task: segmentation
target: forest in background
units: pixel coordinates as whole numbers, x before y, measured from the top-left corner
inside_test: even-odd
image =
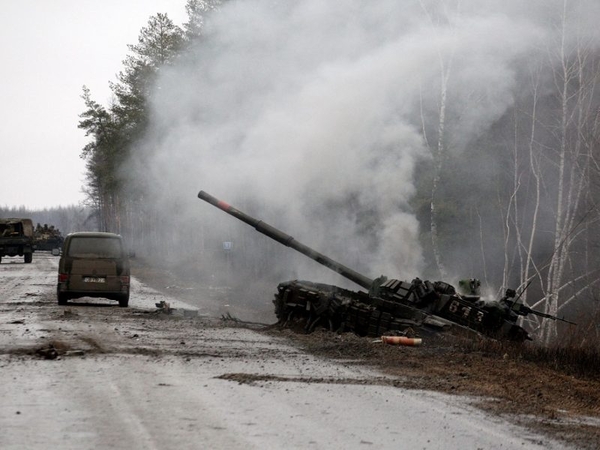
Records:
[[[34,227],[38,224],[43,227],[45,225],[52,226],[58,229],[63,236],[72,232],[79,231],[95,231],[98,227],[93,210],[83,205],[72,205],[70,206],[47,208],[40,210],[34,209],[30,209],[25,206],[17,207],[5,207],[0,206],[0,217],[7,218],[29,218],[33,221]]]
[[[596,32],[581,25],[594,2],[557,0],[530,3],[545,14],[534,23],[547,34],[526,35],[531,44],[499,61],[504,48],[519,44],[510,40],[524,24],[508,21],[515,30],[506,30],[505,41],[483,50],[464,29],[474,30],[495,2],[415,1],[413,9],[434,49],[425,73],[414,72],[414,80],[398,80],[412,87],[412,97],[399,98],[381,129],[361,130],[362,134],[388,132],[396,119],[419,134],[419,142],[406,141],[396,129],[369,149],[368,165],[377,169],[371,173],[348,173],[346,178],[365,180],[346,189],[348,181],[339,177],[339,170],[354,157],[349,143],[344,158],[294,190],[299,196],[275,202],[277,191],[305,176],[301,171],[277,178],[278,166],[269,171],[255,163],[262,153],[255,152],[251,164],[236,166],[236,146],[243,147],[255,135],[233,127],[210,142],[224,145],[217,157],[230,161],[231,173],[218,172],[223,187],[244,181],[224,199],[288,232],[301,233],[302,241],[321,236],[324,253],[345,251],[343,263],[369,274],[382,259],[372,260],[366,255],[391,253],[410,262],[398,265],[421,273],[385,273],[392,277],[426,277],[454,282],[458,276],[480,278],[486,291],[497,297],[509,286],[517,289],[526,305],[549,314],[576,319],[598,316],[600,268],[599,153],[600,125],[600,43]],[[255,104],[268,103],[275,95],[265,86],[271,79],[254,75],[255,66],[237,67],[235,78],[230,69],[207,65],[220,63],[223,52],[239,51],[235,39],[244,39],[244,24],[255,19],[242,2],[187,0],[188,21],[179,27],[161,12],[151,18],[131,46],[115,81],[110,83],[114,98],[109,106],[97,103],[88,88],[83,87],[84,108],[79,126],[90,138],[81,155],[87,161],[87,191],[89,213],[73,208],[39,212],[39,217],[67,231],[90,226],[90,216],[99,230],[121,233],[130,239],[139,256],[160,257],[210,280],[231,278],[231,267],[251,279],[293,276],[299,263],[286,249],[255,236],[255,232],[207,210],[194,196],[207,184],[219,186],[206,172],[214,159],[182,151],[187,146],[201,149],[208,130],[243,121],[237,113],[254,105],[236,84],[251,79]],[[554,321],[533,319],[526,325],[544,342],[551,343],[565,330]],[[407,216],[416,218],[417,231],[409,224],[398,228],[405,242],[416,242],[401,252],[382,228]],[[275,2],[259,2],[266,11],[295,19],[306,11],[292,10]],[[274,203],[260,196],[269,190],[256,188],[250,174],[277,179],[280,185],[270,186]],[[410,144],[428,153],[410,165],[400,149]],[[202,86],[196,79],[212,77],[218,79],[197,97],[183,85]],[[197,189],[182,197],[178,182],[187,177],[197,177]],[[292,153],[294,136],[279,150],[281,157],[302,160],[306,155]],[[392,185],[397,193],[383,200],[366,194],[371,188],[379,195],[382,185]],[[321,76],[334,78],[335,86],[348,82],[343,70],[320,71]],[[410,184],[405,191],[382,171],[390,167]],[[288,218],[294,209],[311,220],[301,223]],[[465,63],[476,53],[486,61],[477,67]],[[409,59],[405,54],[386,56],[386,64]],[[219,32],[224,22],[239,28],[236,33]],[[345,234],[339,224],[352,222],[352,235]],[[235,242],[235,256],[225,249],[224,242]],[[368,96],[360,99],[366,121]],[[200,167],[193,175],[185,174],[195,163]],[[183,134],[188,129],[202,130],[202,134]],[[510,8],[489,15],[495,20]],[[224,101],[211,99],[224,90]],[[323,202],[316,191],[329,191]],[[589,330],[598,337],[600,330],[594,324]],[[481,78],[489,80],[487,86],[474,83]],[[280,76],[288,68],[272,67]],[[355,1],[353,15],[362,14]],[[371,82],[385,84],[380,76]],[[284,40],[273,33],[272,41]]]

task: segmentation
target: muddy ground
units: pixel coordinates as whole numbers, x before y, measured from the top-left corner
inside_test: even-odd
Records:
[[[236,303],[233,292],[223,294],[211,314],[248,320],[263,333],[291,339],[313,354],[358,365],[373,366],[387,374],[397,377],[395,384],[399,387],[418,390],[430,390],[445,393],[478,398],[477,407],[562,441],[575,448],[590,449],[600,448],[600,375],[585,378],[569,375],[567,370],[556,370],[546,365],[522,360],[520,346],[489,344],[485,342],[475,345],[443,335],[435,339],[425,339],[421,347],[406,347],[385,345],[372,338],[359,337],[349,333],[337,334],[322,329],[310,334],[303,333],[300,326],[295,330],[279,328],[275,316],[266,312],[272,306],[270,297],[249,310],[241,303]],[[181,276],[151,268],[148,264],[138,263],[134,273],[145,283],[160,291],[173,293],[174,286],[179,286],[178,294],[184,298],[187,290],[191,296],[197,296],[199,289],[205,289],[186,276],[184,271],[177,271]],[[256,325],[257,322],[272,326]],[[244,382],[243,376],[238,382]]]
[[[380,344],[369,338],[363,338],[350,334],[337,335],[323,330],[307,335],[287,330],[271,330],[272,333],[284,334],[301,343],[312,353],[334,359],[354,359],[359,364],[369,364],[379,368],[382,372],[399,377],[397,385],[405,388],[431,390],[446,393],[480,397],[483,401],[476,404],[483,410],[514,419],[518,423],[548,434],[581,448],[600,449],[600,381],[596,379],[580,379],[530,362],[518,360],[517,351],[501,354],[496,352],[470,351],[441,340],[436,343],[425,343],[420,347],[400,347]]]

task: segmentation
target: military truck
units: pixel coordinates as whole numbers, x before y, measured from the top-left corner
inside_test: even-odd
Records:
[[[3,256],[23,256],[25,263],[32,263],[34,248],[34,227],[31,219],[25,218],[0,218],[0,263]]]

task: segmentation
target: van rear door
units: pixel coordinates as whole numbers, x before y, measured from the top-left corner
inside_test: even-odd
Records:
[[[72,238],[67,249],[65,269],[69,274],[69,290],[78,291],[102,291],[119,292],[121,288],[121,276],[124,270],[124,263],[122,243],[121,238],[113,237],[78,236]]]

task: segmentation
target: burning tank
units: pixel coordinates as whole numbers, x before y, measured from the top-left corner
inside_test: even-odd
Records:
[[[260,220],[254,218],[201,190],[198,197],[251,226],[268,237],[309,257],[362,287],[366,291],[354,291],[327,284],[296,280],[280,283],[274,298],[275,312],[280,324],[285,326],[295,319],[304,319],[306,332],[311,332],[319,325],[334,331],[351,331],[361,336],[377,337],[390,332],[404,333],[411,330],[423,333],[450,330],[464,330],[498,339],[521,342],[531,339],[527,331],[517,324],[518,316],[534,314],[555,320],[565,320],[530,309],[518,302],[519,298],[514,290],[508,289],[500,301],[484,302],[479,295],[479,282],[475,279],[460,281],[460,293],[451,285],[442,281],[433,282],[416,278],[410,282],[387,278],[383,276],[373,279],[359,273],[297,241],[291,236]]]

